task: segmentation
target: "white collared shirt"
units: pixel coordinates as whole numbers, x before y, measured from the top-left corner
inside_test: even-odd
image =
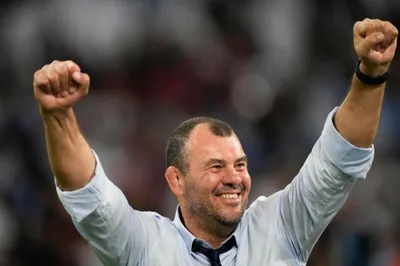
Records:
[[[234,233],[238,245],[220,256],[222,266],[248,266],[252,265],[285,266],[294,266],[305,265],[316,242],[326,227],[343,205],[356,180],[365,178],[371,166],[374,155],[374,148],[357,148],[345,140],[336,130],[332,121],[337,109],[336,107],[328,116],[321,136],[316,143],[305,163],[298,174],[286,188],[268,197],[261,196],[250,205]],[[78,231],[93,247],[95,252],[104,265],[121,266],[201,266],[210,265],[204,254],[196,254],[191,251],[191,245],[195,238],[183,225],[177,212],[173,221],[153,212],[142,212],[132,209],[123,194],[107,177],[96,154],[97,164],[94,178],[83,188],[70,192],[64,192],[57,187],[58,195]]]

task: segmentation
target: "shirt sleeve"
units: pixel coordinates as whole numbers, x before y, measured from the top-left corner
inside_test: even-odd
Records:
[[[69,213],[76,228],[83,238],[90,243],[103,265],[127,265],[129,260],[129,265],[137,265],[149,244],[154,239],[157,232],[156,214],[149,212],[140,212],[132,209],[120,189],[115,186],[107,177],[103,169],[99,159],[95,152],[93,152],[96,159],[96,165],[95,174],[91,181],[83,188],[73,191],[63,191],[56,185],[57,195],[68,213]]]
[[[351,144],[340,135],[333,124],[333,118],[339,108],[335,108],[328,116],[321,135],[298,174],[286,188],[272,196],[270,201],[262,196],[252,206],[262,219],[268,219],[264,214],[272,213],[277,217],[275,226],[282,237],[287,240],[290,247],[301,262],[305,263],[308,259],[315,244],[324,230],[343,205],[356,180],[365,178],[372,164],[374,156],[374,147],[366,148],[358,148]],[[271,209],[271,201],[275,202]]]

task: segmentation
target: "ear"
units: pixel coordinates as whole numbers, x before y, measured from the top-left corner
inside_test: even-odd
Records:
[[[183,191],[182,182],[183,182],[182,177],[183,177],[181,173],[176,167],[172,166],[171,166],[167,168],[165,172],[165,177],[170,188],[173,193],[177,196],[179,196],[183,195]]]

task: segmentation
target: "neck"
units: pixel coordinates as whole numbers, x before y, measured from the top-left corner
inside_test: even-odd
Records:
[[[205,241],[209,244],[214,248],[219,248],[224,241],[233,233],[237,226],[237,224],[227,225],[221,223],[215,220],[207,219],[203,216],[200,220],[198,215],[191,215],[187,212],[180,209],[180,218],[182,222],[189,232],[193,234],[196,237]]]

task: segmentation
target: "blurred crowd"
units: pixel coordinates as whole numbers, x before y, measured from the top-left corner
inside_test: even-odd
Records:
[[[123,190],[132,207],[141,210],[153,210],[172,219],[177,204],[164,179],[164,151],[168,136],[179,123],[192,116],[212,116],[230,123],[240,138],[250,161],[249,167],[253,180],[252,200],[261,195],[270,195],[287,185],[296,174],[320,134],[327,114],[345,98],[357,59],[352,45],[352,28],[355,21],[371,16],[387,20],[400,27],[400,2],[396,0],[234,0],[132,0],[38,0],[32,1],[8,0],[0,2],[0,266],[96,266],[100,264],[89,246],[76,232],[69,217],[58,200],[47,158],[42,123],[32,93],[32,76],[35,71],[54,60],[74,60],[91,78],[90,94],[75,108],[82,131],[100,158],[109,178]],[[397,196],[400,186],[400,61],[392,63],[379,132],[375,143],[376,157],[367,180],[359,182],[344,207],[321,237],[311,256],[309,266],[400,266],[400,201]]]

